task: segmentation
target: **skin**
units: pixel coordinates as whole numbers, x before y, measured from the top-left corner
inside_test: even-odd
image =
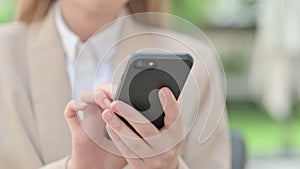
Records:
[[[121,120],[117,117],[115,113],[125,118],[138,132],[143,138],[147,138],[159,135],[164,131],[168,130],[175,122],[180,111],[180,104],[176,100],[171,91],[167,88],[162,88],[159,92],[159,97],[163,107],[165,108],[165,118],[164,120],[165,124],[164,128],[160,132],[155,126],[136,110],[132,107],[123,102],[119,101],[115,101],[111,104],[110,108],[105,110],[102,114],[103,119],[107,124],[107,128],[108,132],[112,139],[112,140],[119,149],[124,156],[127,156],[131,154],[137,154],[138,157],[139,155],[145,152],[139,152],[141,151],[150,151],[156,148],[154,147],[159,145],[161,141],[167,141],[162,139],[157,143],[151,142],[147,144],[138,136]],[[178,166],[178,157],[181,147],[182,143],[180,143],[170,150],[159,155],[153,157],[147,158],[139,157],[141,158],[126,158],[126,160],[132,169],[138,169],[142,168],[149,169],[155,168],[156,169],[176,169]],[[132,121],[130,117],[135,117],[139,122]],[[126,139],[127,137],[134,138],[134,142],[132,139]]]
[[[111,92],[111,85],[107,83],[102,83],[94,93],[97,94],[88,94],[82,98],[81,102],[77,102],[73,100],[68,103],[65,109],[65,117],[71,132],[72,138],[72,147],[73,149],[71,157],[67,165],[68,169],[120,169],[129,164],[132,169],[174,169],[178,168],[178,158],[182,143],[180,143],[168,151],[153,157],[145,158],[131,158],[127,156],[128,153],[139,154],[137,146],[156,148],[157,144],[145,145],[145,142],[129,129],[113,112],[118,114],[129,121],[128,113],[133,117],[143,118],[140,113],[125,103],[118,101],[114,101]],[[115,1],[105,0],[60,0],[61,4],[62,13],[65,21],[71,30],[80,37],[83,42],[87,40],[96,31],[103,26],[117,18],[120,11],[129,0],[119,0]],[[98,105],[102,113],[103,120],[107,123],[106,127],[113,142],[123,155],[123,157],[112,154],[98,147],[87,135],[81,126],[77,115],[77,111],[82,111],[86,110],[91,102]],[[148,122],[141,125],[137,123],[131,122],[135,129],[144,137],[159,135],[170,127],[175,122],[176,118],[180,113],[180,105],[176,100],[170,90],[166,88],[162,88],[159,92],[159,97],[162,105],[165,109],[165,127],[161,130],[156,129],[147,119],[142,119]],[[124,138],[124,134],[132,138],[136,138],[136,142],[133,144]]]
[[[89,37],[90,37],[100,28],[104,26],[112,21],[118,17],[120,11],[126,4],[130,0],[116,0],[112,1],[108,0],[60,0],[61,8],[62,15],[66,23],[71,30],[73,32],[80,37],[83,42],[87,41]]]
[[[113,112],[114,112],[123,117],[144,137],[149,137],[161,134],[161,132],[165,131],[175,123],[180,112],[180,105],[168,88],[162,88],[159,92],[159,97],[165,112],[165,127],[161,130],[159,130],[146,119],[137,111],[132,107],[121,101],[112,101],[111,86],[109,83],[101,83],[95,94],[87,94],[81,99],[85,102],[76,102],[73,100],[68,103],[65,110],[65,117],[71,130],[73,150],[71,158],[68,163],[68,169],[100,168],[105,169],[121,169],[128,163],[132,169],[174,169],[178,168],[178,159],[182,144],[181,142],[171,149],[154,157],[146,158],[134,158],[128,157],[128,154],[139,154],[137,147],[146,147],[146,151],[149,146],[121,121]],[[98,105],[101,110],[103,111],[102,116],[107,125],[106,126],[108,132],[114,143],[123,155],[123,157],[117,156],[101,149],[89,138],[82,128],[79,122],[76,111],[83,111],[93,102]],[[135,122],[130,119],[130,116],[135,117],[141,121],[147,123],[140,124]],[[128,139],[124,139],[124,136],[136,139],[134,143]],[[151,149],[155,148],[156,144],[151,144]],[[105,100],[109,100],[110,104],[108,106]]]

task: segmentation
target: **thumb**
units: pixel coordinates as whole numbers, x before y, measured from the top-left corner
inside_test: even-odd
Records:
[[[71,131],[71,133],[74,137],[75,132],[82,129],[81,128],[80,123],[77,115],[77,111],[82,111],[86,109],[87,108],[87,104],[80,102],[74,101],[76,100],[71,100],[67,105],[64,112],[65,118]]]

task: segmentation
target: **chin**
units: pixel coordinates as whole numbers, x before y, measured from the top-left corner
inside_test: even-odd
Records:
[[[106,11],[120,9],[124,6],[126,5],[129,0],[76,0],[81,2],[79,3],[90,11],[94,13],[96,12],[100,13],[99,12],[104,10]]]

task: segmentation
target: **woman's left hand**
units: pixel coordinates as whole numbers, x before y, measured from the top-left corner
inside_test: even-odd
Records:
[[[173,143],[174,140],[181,137],[183,129],[180,113],[180,104],[176,100],[171,91],[167,88],[162,88],[159,92],[159,98],[165,113],[164,121],[165,125],[163,129],[159,130],[147,119],[139,112],[132,107],[121,101],[116,101],[111,104],[110,108],[105,110],[102,114],[103,119],[107,124],[107,130],[113,142],[125,158],[132,169],[178,169],[178,159],[182,145],[182,140]],[[127,120],[143,138],[140,137],[131,130],[121,119],[117,117],[115,113],[121,116]],[[160,137],[169,132],[175,134],[175,137],[169,136],[173,134],[166,135],[169,137]],[[168,131],[173,129],[175,125],[176,131]],[[175,145],[169,145],[175,143]],[[163,151],[165,149],[168,151]]]

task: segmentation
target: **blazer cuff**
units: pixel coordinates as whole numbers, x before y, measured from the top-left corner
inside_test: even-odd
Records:
[[[189,169],[189,168],[185,162],[180,156],[179,158],[178,169]]]
[[[70,156],[68,156],[58,161],[56,161],[54,162],[41,167],[40,169],[67,169],[67,164],[70,158]]]

